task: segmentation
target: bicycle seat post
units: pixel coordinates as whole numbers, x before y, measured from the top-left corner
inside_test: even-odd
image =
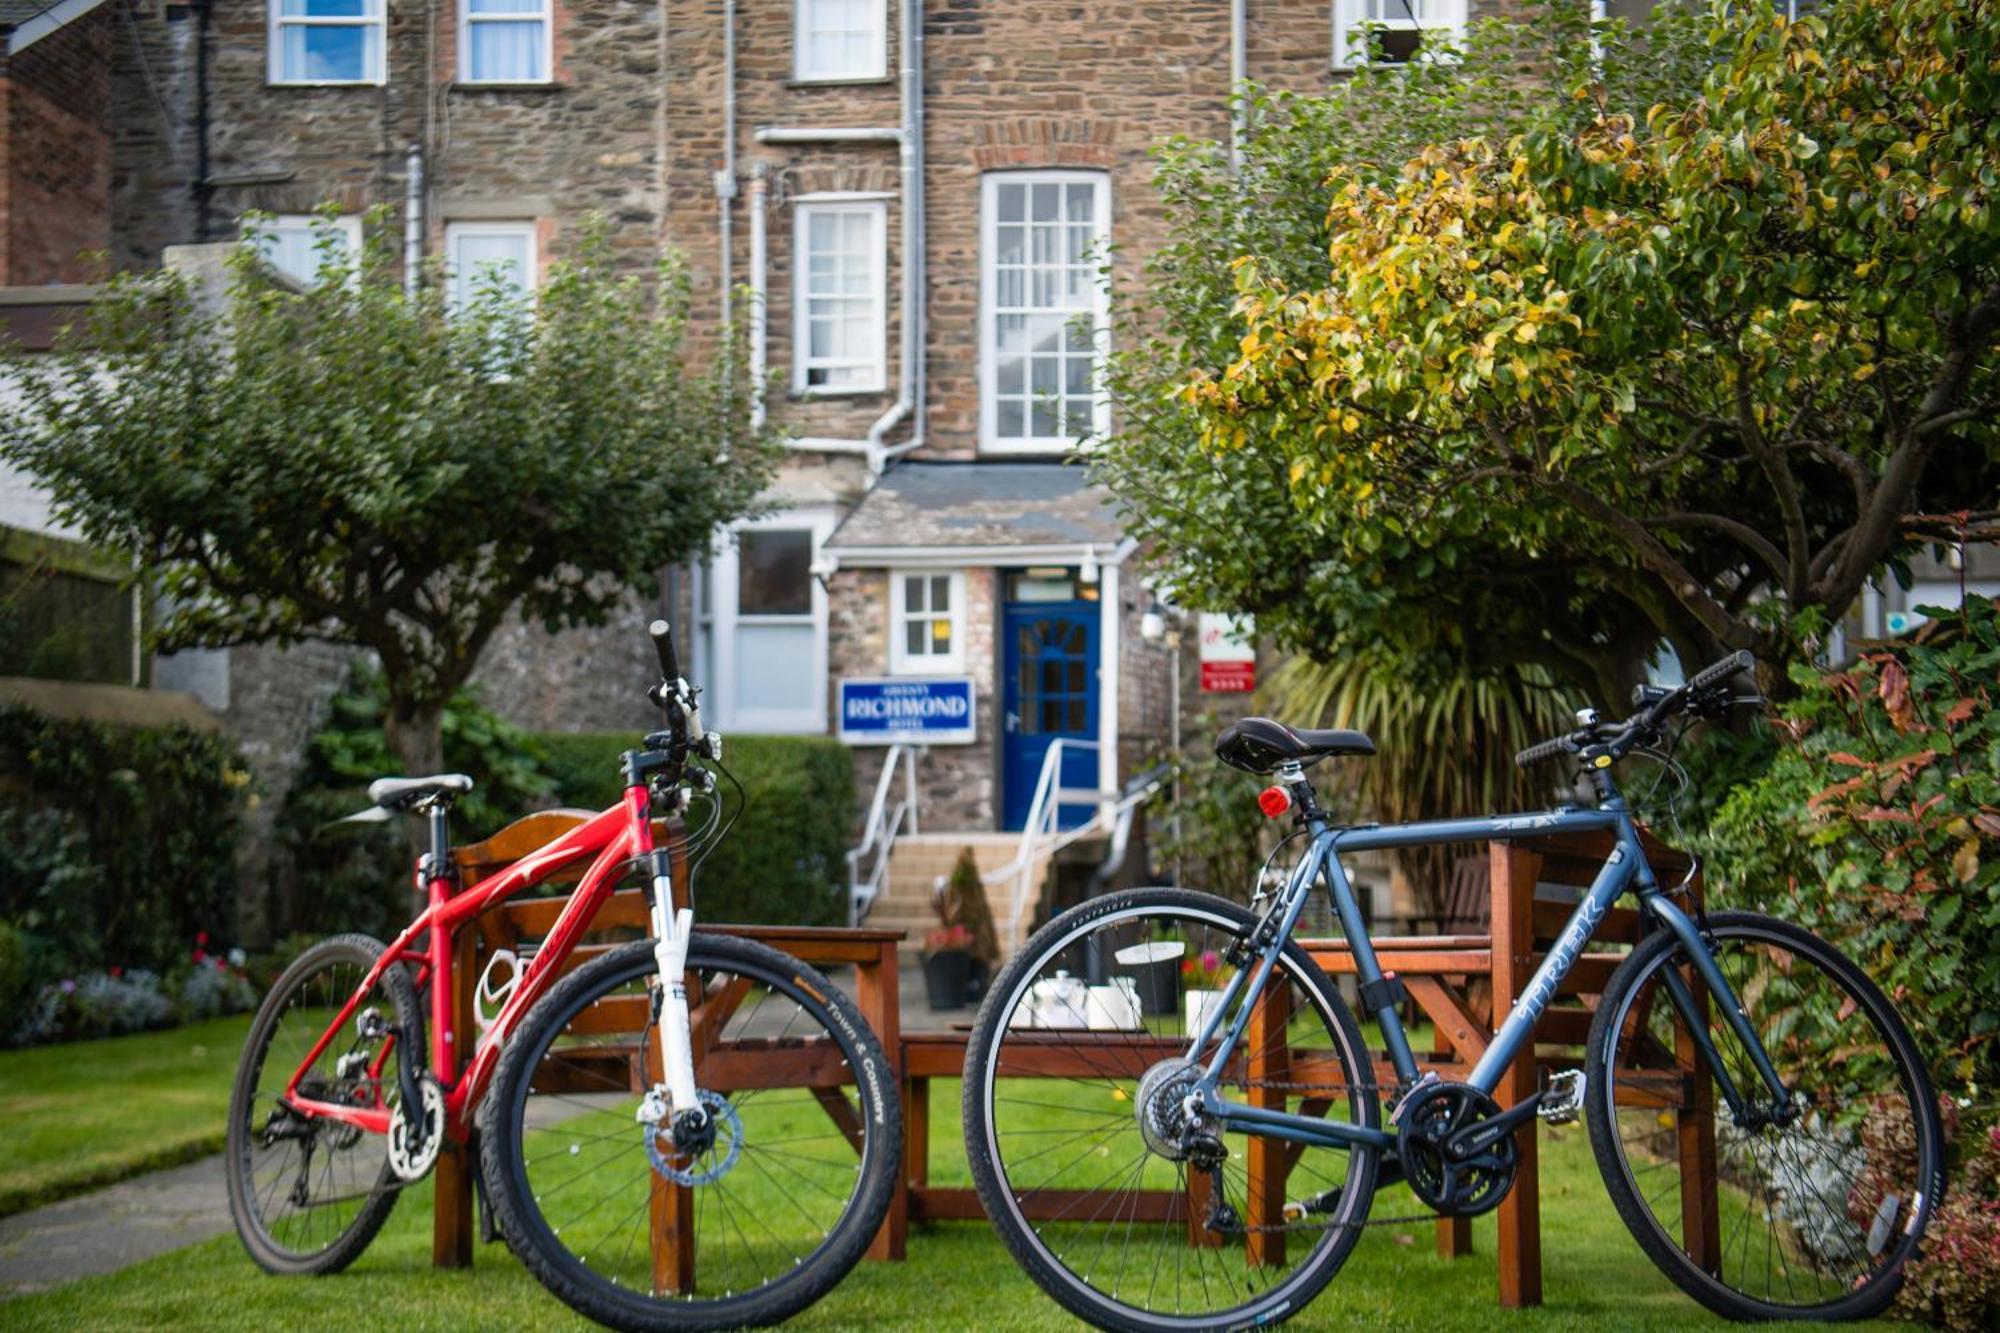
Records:
[[[450,865],[450,838],[448,820],[448,806],[445,802],[433,800],[426,808],[429,848],[424,869],[426,879],[442,878],[447,875]]]

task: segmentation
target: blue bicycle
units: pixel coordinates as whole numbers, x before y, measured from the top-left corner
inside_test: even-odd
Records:
[[[1517,763],[1572,758],[1596,795],[1594,806],[1393,826],[1333,827],[1305,771],[1328,757],[1374,753],[1366,735],[1244,719],[1218,738],[1218,756],[1239,769],[1273,776],[1307,843],[1283,888],[1246,909],[1216,896],[1146,888],[1089,900],[1041,928],[991,986],[968,1047],[963,1119],[969,1163],[988,1216],[1025,1270],[1069,1311],[1105,1329],[1188,1330],[1276,1323],[1298,1310],[1332,1278],[1357,1242],[1377,1189],[1397,1179],[1438,1215],[1476,1215],[1496,1207],[1514,1181],[1519,1129],[1586,1113],[1594,1155],[1614,1204],[1646,1254],[1689,1295],[1730,1319],[1862,1319],[1886,1308],[1942,1194],[1941,1120],[1923,1058],[1891,1003],[1848,958],[1804,929],[1754,912],[1703,912],[1656,878],[1611,770],[1630,754],[1668,758],[1675,724],[1722,716],[1739,701],[1729,682],[1752,662],[1737,653],[1673,689],[1641,688],[1633,717],[1614,725],[1582,712],[1578,730],[1520,753]],[[1401,1021],[1403,987],[1381,970],[1340,857],[1349,852],[1585,831],[1608,832],[1614,844],[1602,868],[1463,1084],[1421,1070]],[[1626,892],[1637,896],[1643,934],[1604,985],[1580,1064],[1516,1105],[1501,1108],[1492,1095],[1609,908]],[[1384,1087],[1343,994],[1291,937],[1314,885],[1323,883],[1354,955],[1361,1004],[1395,1075]],[[1717,1185],[1683,1195],[1676,1150],[1680,1133],[1714,1133]]]

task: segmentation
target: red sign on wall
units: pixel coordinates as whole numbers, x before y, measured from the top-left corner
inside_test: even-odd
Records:
[[[1239,619],[1203,611],[1198,619],[1200,680],[1200,690],[1205,693],[1246,693],[1254,690],[1256,682],[1256,654],[1253,623],[1247,618]]]

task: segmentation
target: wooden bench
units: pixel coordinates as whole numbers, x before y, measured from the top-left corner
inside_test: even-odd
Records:
[[[884,1045],[892,1087],[901,1081],[897,947],[905,933],[899,930],[702,924],[700,930],[757,940],[817,967],[850,966],[855,968],[857,1005]],[[478,979],[494,952],[543,937],[568,899],[560,897],[518,897],[482,914],[456,938],[453,1040],[460,1066],[471,1054],[476,1035],[475,995]],[[434,1267],[470,1267],[475,1240],[474,1177],[477,1167],[462,1144],[448,1143],[437,1164],[433,1241]],[[484,841],[454,850],[462,891],[581,824],[591,812],[558,809],[527,816]],[[682,1291],[693,1281],[695,1236],[682,1222],[692,1204],[687,1189],[654,1177],[652,1238],[656,1276]],[[613,893],[599,910],[586,943],[568,960],[567,973],[626,939],[650,934],[650,916],[641,891],[630,889]],[[900,1190],[868,1253],[872,1259],[903,1259],[906,1245],[907,1200]],[[759,1053],[760,1073],[769,1077],[772,1060],[811,1061],[811,1052]],[[655,838],[664,845],[678,842],[675,830],[656,821]],[[814,1083],[812,1072],[801,1068],[782,1075],[805,1087]],[[551,884],[574,882],[582,870],[551,876]],[[677,862],[675,882],[685,883],[685,867]]]
[[[1491,933],[1374,939],[1384,969],[1398,974],[1434,1030],[1433,1050],[1418,1060],[1446,1080],[1464,1080],[1491,1040],[1495,1015],[1507,1014],[1540,960],[1540,950],[1566,923],[1574,903],[1536,896],[1537,887],[1587,886],[1612,845],[1607,834],[1497,842],[1489,847]],[[1560,994],[1537,1024],[1534,1043],[1508,1069],[1494,1097],[1503,1108],[1532,1095],[1544,1073],[1581,1064],[1573,1050],[1583,1044],[1597,998],[1623,955],[1600,946],[1634,939],[1637,914],[1623,907],[1609,912],[1593,938],[1598,947],[1578,957]],[[931,1186],[927,1158],[931,1134],[930,1080],[961,1076],[969,1035],[955,1031],[912,1033],[903,1037],[908,1214],[918,1220],[970,1220],[984,1217],[974,1190]],[[1499,1303],[1508,1308],[1541,1303],[1537,1121],[1518,1132],[1520,1163],[1515,1185],[1498,1209]],[[1647,1090],[1648,1104],[1676,1111],[1685,1232],[1713,1258],[1717,1242],[1713,1118],[1705,1079],[1679,1079],[1674,1086],[1693,1089],[1691,1104]],[[1019,1065],[1026,1052],[1009,1057],[1028,1076],[1099,1078],[1109,1072],[1137,1077],[1152,1060],[1178,1051],[1178,1043],[1162,1038],[1156,1051],[1123,1035],[1093,1051],[1088,1033],[1053,1032],[1030,1066]],[[1277,1140],[1251,1139],[1247,1152],[1246,1245],[1250,1262],[1283,1262],[1285,1234],[1253,1229],[1279,1221],[1290,1158]],[[1194,1173],[1186,1195],[1148,1190],[1120,1215],[1143,1221],[1187,1220],[1191,1244],[1219,1243],[1198,1225],[1206,1210],[1205,1179]],[[1282,1064],[1330,1057],[1331,1053],[1273,1047],[1263,1033],[1282,1026],[1282,1016],[1259,1011],[1244,1046],[1256,1054],[1249,1081],[1284,1079]],[[1354,974],[1353,957],[1344,939],[1301,941],[1311,956],[1332,975]],[[1470,1220],[1441,1218],[1437,1223],[1439,1253],[1454,1257],[1471,1252]],[[1674,883],[1688,868],[1688,858],[1647,837],[1647,856],[1664,883]],[[1044,1191],[1030,1209],[1031,1217],[1065,1214],[1072,1200]],[[1375,1075],[1384,1087],[1395,1085],[1395,1071],[1377,1051]]]

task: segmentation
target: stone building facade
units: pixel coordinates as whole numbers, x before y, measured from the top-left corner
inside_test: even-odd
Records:
[[[1094,368],[1110,337],[1109,307],[1164,235],[1150,153],[1166,136],[1228,137],[1233,79],[1304,91],[1337,79],[1341,36],[1376,0],[1198,0],[1194,3],[1029,4],[1019,0],[545,0],[502,7],[471,0],[61,0],[80,11],[63,40],[92,44],[103,87],[91,162],[58,173],[102,197],[103,245],[117,268],[153,268],[169,245],[233,240],[253,210],[267,215],[271,261],[310,282],[311,213],[330,209],[348,245],[366,233],[451,281],[491,264],[528,292],[594,214],[634,272],[674,246],[688,259],[704,346],[732,322],[745,326],[770,383],[766,411],[794,440],[767,513],[721,535],[702,567],[663,572],[659,592],[621,624],[555,639],[518,625],[495,641],[483,671],[490,702],[534,728],[626,728],[648,720],[632,686],[646,668],[638,622],[663,609],[675,618],[722,730],[839,734],[853,740],[864,795],[890,742],[921,745],[926,829],[997,833],[1021,825],[1053,741],[1065,740],[1059,785],[1077,796],[1115,793],[1161,749],[1167,730],[1168,652],[1138,632],[1153,597],[1113,511],[1071,457],[1082,437],[1112,424]],[[911,699],[935,688],[970,707],[948,738],[920,727],[863,735],[847,724],[856,687]],[[1410,11],[1432,26],[1461,26],[1466,0],[1430,0]]]

